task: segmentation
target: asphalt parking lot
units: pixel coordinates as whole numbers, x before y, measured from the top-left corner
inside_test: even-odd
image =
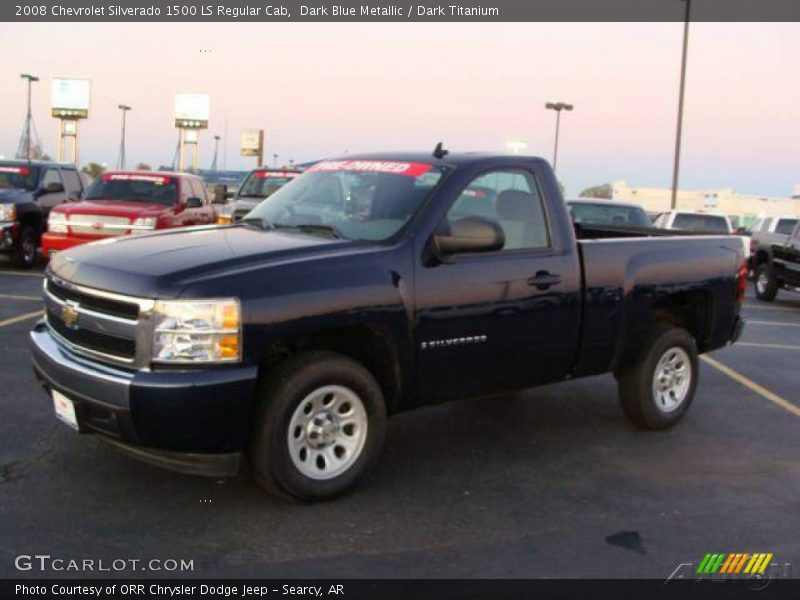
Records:
[[[41,270],[21,273],[0,259],[0,512],[4,542],[0,551],[0,577],[89,574],[18,572],[13,565],[16,555],[38,553],[67,558],[193,559],[193,577],[492,577],[667,577],[679,563],[699,562],[707,552],[768,552],[800,573],[800,348],[800,296],[782,292],[775,304],[759,304],[749,291],[744,312],[750,323],[740,344],[712,354],[713,364],[704,361],[696,400],[686,419],[670,432],[638,432],[622,417],[612,376],[595,377],[500,398],[466,401],[401,415],[390,421],[386,449],[376,473],[350,495],[328,503],[304,505],[273,499],[260,491],[245,472],[234,480],[220,481],[175,474],[135,462],[92,438],[76,435],[54,418],[50,400],[38,386],[30,368],[26,336],[40,307]],[[180,575],[148,571],[147,576]]]

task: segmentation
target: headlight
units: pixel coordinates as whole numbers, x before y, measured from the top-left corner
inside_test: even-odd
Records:
[[[238,299],[221,299],[219,300],[156,301],[154,312],[153,361],[163,363],[189,363],[232,362],[239,361],[241,357],[241,309]]]
[[[140,217],[135,220],[132,225],[132,232],[135,233],[138,231],[147,231],[154,230],[156,226],[157,220],[155,217]]]
[[[0,204],[0,221],[15,221],[17,213],[15,204],[7,203],[9,204]]]
[[[66,214],[55,211],[51,211],[48,220],[48,231],[55,233],[67,233],[68,231]]]

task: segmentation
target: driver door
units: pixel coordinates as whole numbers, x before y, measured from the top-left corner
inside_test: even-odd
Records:
[[[46,168],[42,176],[39,194],[37,201],[46,221],[51,209],[67,201],[67,195],[61,175],[57,168]],[[60,191],[47,191],[55,185],[61,185]]]

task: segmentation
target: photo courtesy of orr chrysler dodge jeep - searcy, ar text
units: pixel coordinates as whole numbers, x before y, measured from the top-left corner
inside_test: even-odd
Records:
[[[384,440],[387,415],[451,399],[495,394],[488,402],[503,402],[497,393],[609,372],[617,377],[623,413],[640,428],[663,429],[678,422],[690,407],[698,382],[698,356],[736,341],[742,330],[741,308],[746,284],[745,248],[741,238],[729,235],[695,235],[635,226],[573,225],[552,170],[544,160],[529,157],[470,154],[450,155],[439,146],[433,153],[361,155],[319,162],[271,195],[237,223],[106,239],[56,254],[47,269],[44,289],[45,317],[31,332],[34,368],[62,420],[81,433],[90,433],[143,460],[184,472],[218,476],[235,474],[244,455],[257,481],[268,490],[310,501],[344,492],[373,465]]]

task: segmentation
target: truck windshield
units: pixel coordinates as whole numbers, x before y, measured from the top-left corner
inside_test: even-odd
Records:
[[[284,171],[256,171],[251,173],[242,185],[237,195],[240,197],[246,197],[267,198],[280,188],[300,175],[300,172]]]
[[[578,224],[595,225],[626,225],[646,227],[650,227],[650,222],[645,211],[639,207],[621,205],[616,206],[603,203],[573,202],[568,204],[574,222]]]
[[[12,164],[6,164],[0,163],[0,189],[20,189],[31,190],[35,189],[38,177],[38,167],[32,166],[23,166]]]
[[[377,160],[347,160],[343,161],[324,161],[313,166],[301,176],[273,194],[268,201],[262,202],[247,215],[246,221],[259,220],[265,228],[277,228],[324,235],[334,232],[338,236],[353,240],[383,241],[397,233],[418,211],[442,177],[442,169],[428,164]]]
[[[155,203],[167,206],[171,206],[177,203],[177,182],[175,178],[166,176],[113,173],[104,175],[94,181],[87,192],[85,199],[95,201],[122,201]]]
[[[673,223],[673,228],[683,230],[728,233],[729,229],[727,220],[724,216],[703,214],[679,213],[675,217]]]

